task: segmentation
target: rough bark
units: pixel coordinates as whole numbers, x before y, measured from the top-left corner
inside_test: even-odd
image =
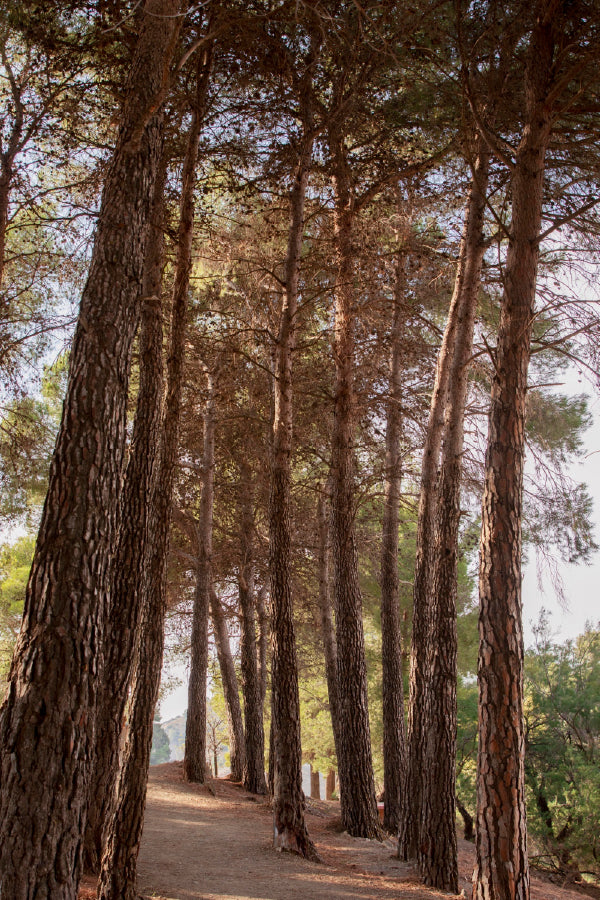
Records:
[[[329,705],[335,748],[337,757],[339,753],[339,699],[337,679],[337,648],[331,604],[329,516],[326,491],[322,491],[319,496],[317,511],[319,538],[318,560],[319,580],[319,603],[321,619],[321,627]]]
[[[266,783],[264,769],[264,732],[263,709],[257,661],[254,573],[254,514],[253,505],[254,499],[249,465],[245,463],[241,466],[240,477],[240,543],[239,592],[241,619],[241,657],[242,689],[244,702],[245,736],[245,750],[246,760],[243,780],[245,788],[253,793],[266,794]]]
[[[197,528],[198,538],[198,551],[192,625],[190,678],[188,692],[188,708],[183,769],[185,779],[191,782],[203,783],[205,779],[207,700],[206,696],[208,661],[208,622],[212,581],[212,545],[214,494],[215,444],[214,397],[214,381],[211,374],[207,372],[208,392],[204,414],[204,437],[202,475],[202,490]]]
[[[240,782],[243,778],[245,762],[245,749],[242,710],[239,698],[237,674],[230,646],[229,635],[226,621],[220,601],[214,590],[211,590],[210,601],[210,610],[224,694],[229,735],[230,767],[232,780]]]
[[[385,489],[381,552],[381,623],[382,645],[382,703],[384,790],[384,806],[383,827],[390,832],[397,833],[400,821],[402,792],[406,759],[404,716],[401,630],[399,600],[398,551],[399,508],[400,504],[402,468],[401,446],[402,426],[401,397],[402,393],[402,339],[404,335],[405,317],[402,294],[404,285],[401,273],[402,260],[398,259],[391,340],[390,368],[386,434]]]
[[[521,524],[525,402],[539,252],[545,156],[551,130],[552,105],[546,100],[550,93],[556,33],[563,5],[541,0],[531,38],[525,77],[526,118],[511,179],[512,221],[504,277],[504,289],[492,389],[482,515],[479,586],[480,599],[478,680],[479,684],[479,740],[477,782],[476,868],[473,878],[474,900],[525,900],[529,897],[524,770],[523,678],[523,648],[521,586]]]
[[[99,694],[94,766],[90,790],[84,846],[84,869],[99,873],[104,825],[109,814],[118,773],[121,736],[132,673],[132,665],[145,594],[148,546],[149,503],[157,461],[164,385],[163,370],[163,337],[161,291],[164,248],[163,231],[165,169],[164,160],[156,183],[144,271],[142,313],[139,338],[140,380],[132,438],[123,491],[121,525],[116,553],[104,642],[104,678]]]
[[[275,360],[274,403],[269,521],[269,565],[272,618],[272,706],[274,729],[274,789],[273,796],[274,842],[276,847],[315,858],[316,852],[305,825],[305,802],[302,787],[302,760],[297,659],[293,618],[290,509],[293,408],[292,356],[295,340],[300,255],[304,228],[304,205],[312,154],[313,139],[305,132],[309,125],[305,118],[305,131],[290,199],[290,221],[285,269],[286,288],[282,303]]]
[[[81,854],[94,743],[97,694],[101,670],[100,658],[105,620],[105,596],[110,577],[110,554],[115,545],[125,442],[127,397],[131,349],[138,322],[149,209],[161,145],[155,114],[164,93],[164,81],[180,27],[179,0],[148,0],[138,43],[128,84],[115,151],[107,174],[91,263],[71,353],[69,380],[25,605],[23,624],[13,660],[8,693],[1,712],[0,893],[7,897],[49,897],[75,900],[81,867]]]
[[[437,501],[437,478],[443,434],[445,409],[448,389],[451,354],[457,322],[456,294],[449,310],[449,315],[437,361],[435,378],[423,452],[416,544],[415,571],[413,589],[413,617],[410,662],[406,779],[402,792],[402,806],[398,839],[398,857],[405,860],[415,858],[417,854],[420,812],[423,747],[423,727],[422,718],[426,689],[426,652],[428,636],[428,613],[432,584],[432,567]]]
[[[340,717],[340,735],[338,765],[342,821],[345,829],[353,836],[372,838],[381,836],[376,801],[371,750],[364,637],[354,518],[354,476],[353,431],[355,426],[353,373],[354,363],[354,317],[352,291],[353,269],[352,230],[354,212],[350,176],[343,138],[332,125],[329,136],[333,167],[334,205],[334,233],[336,257],[334,361],[336,371],[332,444],[332,517],[331,535],[333,552]]]
[[[160,680],[164,642],[164,621],[167,603],[166,580],[173,490],[176,469],[185,351],[185,337],[193,229],[193,193],[200,129],[208,88],[212,56],[212,45],[208,45],[198,63],[196,96],[184,162],[177,256],[172,305],[171,331],[167,365],[167,390],[160,455],[161,459],[153,492],[150,528],[152,550],[149,563],[148,590],[141,625],[136,676],[132,696],[129,734],[112,817],[107,833],[98,892],[99,900],[135,900],[137,861],[142,832],[154,713]]]
[[[468,369],[471,356],[482,261],[485,248],[483,226],[487,189],[489,161],[487,152],[481,149],[476,161],[466,209],[454,295],[456,302],[457,319],[451,358],[440,475],[437,492],[437,521],[434,570],[430,606],[426,672],[428,681],[423,718],[425,729],[418,859],[420,873],[424,883],[449,892],[458,893],[458,865],[455,820],[455,794],[457,647],[456,614],[458,544],[464,430],[464,417],[468,387]]]

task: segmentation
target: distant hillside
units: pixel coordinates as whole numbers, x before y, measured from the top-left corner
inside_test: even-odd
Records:
[[[187,710],[181,715],[171,719],[161,724],[163,729],[167,734],[169,738],[170,748],[170,761],[182,760],[184,756],[185,734],[187,714]]]

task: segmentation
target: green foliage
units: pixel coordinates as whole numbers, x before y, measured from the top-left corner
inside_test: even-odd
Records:
[[[11,544],[5,544],[0,547],[0,679],[4,680],[8,672],[14,646],[21,622],[26,587],[34,551],[35,539],[32,535],[25,535]]]
[[[600,810],[600,625],[587,628],[584,634],[560,644],[552,641],[547,614],[542,613],[536,632],[536,646],[526,654],[526,699],[525,712],[527,741],[526,774],[529,791],[529,822],[540,848],[540,861],[567,875],[576,876],[580,871],[600,876],[600,838],[597,827]]]
[[[153,724],[153,729],[152,746],[150,760],[150,765],[157,765],[163,763],[168,762],[170,758],[170,744],[168,734],[159,722],[155,721]]]
[[[46,494],[48,470],[60,418],[68,368],[68,356],[64,353],[54,365],[45,369],[39,397],[24,396],[13,401],[4,412],[0,421],[0,522],[13,526],[18,525],[30,528],[35,527]]]

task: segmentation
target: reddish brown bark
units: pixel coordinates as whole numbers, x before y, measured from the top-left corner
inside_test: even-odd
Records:
[[[180,25],[178,0],[148,0],[127,89],[116,148],[106,179],[93,254],[73,344],[68,387],[26,599],[23,625],[13,661],[9,691],[1,712],[0,893],[7,897],[48,896],[76,900],[91,766],[106,596],[110,575],[109,559],[115,543],[125,441],[126,412],[131,349],[139,317],[140,291],[150,203],[160,147],[159,132],[154,114],[164,91],[164,82]]]
[[[311,784],[310,795],[312,799],[320,799],[320,775],[318,770],[313,770],[311,766]]]
[[[477,781],[476,868],[473,878],[473,900],[527,900],[529,892],[524,771],[523,678],[523,644],[521,590],[521,524],[525,402],[539,252],[545,158],[552,122],[552,104],[547,100],[551,92],[556,41],[559,34],[562,3],[540,0],[530,42],[525,77],[525,125],[517,152],[511,181],[512,221],[504,277],[504,290],[492,390],[482,516],[479,587],[480,599],[478,680],[479,684],[479,743]]]
[[[468,388],[468,369],[471,356],[482,261],[485,248],[483,223],[487,194],[489,160],[487,152],[481,149],[476,161],[466,209],[454,295],[456,304],[457,320],[451,358],[441,466],[437,495],[438,508],[426,668],[428,681],[423,719],[425,727],[420,825],[418,849],[419,870],[424,883],[452,893],[458,893],[458,865],[455,820],[455,799],[457,644],[456,623],[457,569],[465,408]]]

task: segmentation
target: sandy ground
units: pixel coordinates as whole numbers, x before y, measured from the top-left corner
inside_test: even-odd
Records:
[[[307,825],[323,863],[309,862],[290,854],[275,852],[272,848],[272,815],[264,799],[247,793],[238,785],[222,780],[213,781],[210,787],[184,784],[180,762],[151,768],[145,825],[138,867],[138,892],[145,897],[166,900],[341,900],[426,900],[453,896],[420,886],[413,866],[400,862],[394,855],[394,843],[390,840],[383,843],[353,838],[339,831],[339,806],[334,802],[308,801]],[[582,894],[533,877],[531,900],[581,900]],[[459,841],[460,887],[469,898],[474,856],[474,845]],[[86,879],[80,893],[80,900],[89,900],[94,896],[93,883]]]

